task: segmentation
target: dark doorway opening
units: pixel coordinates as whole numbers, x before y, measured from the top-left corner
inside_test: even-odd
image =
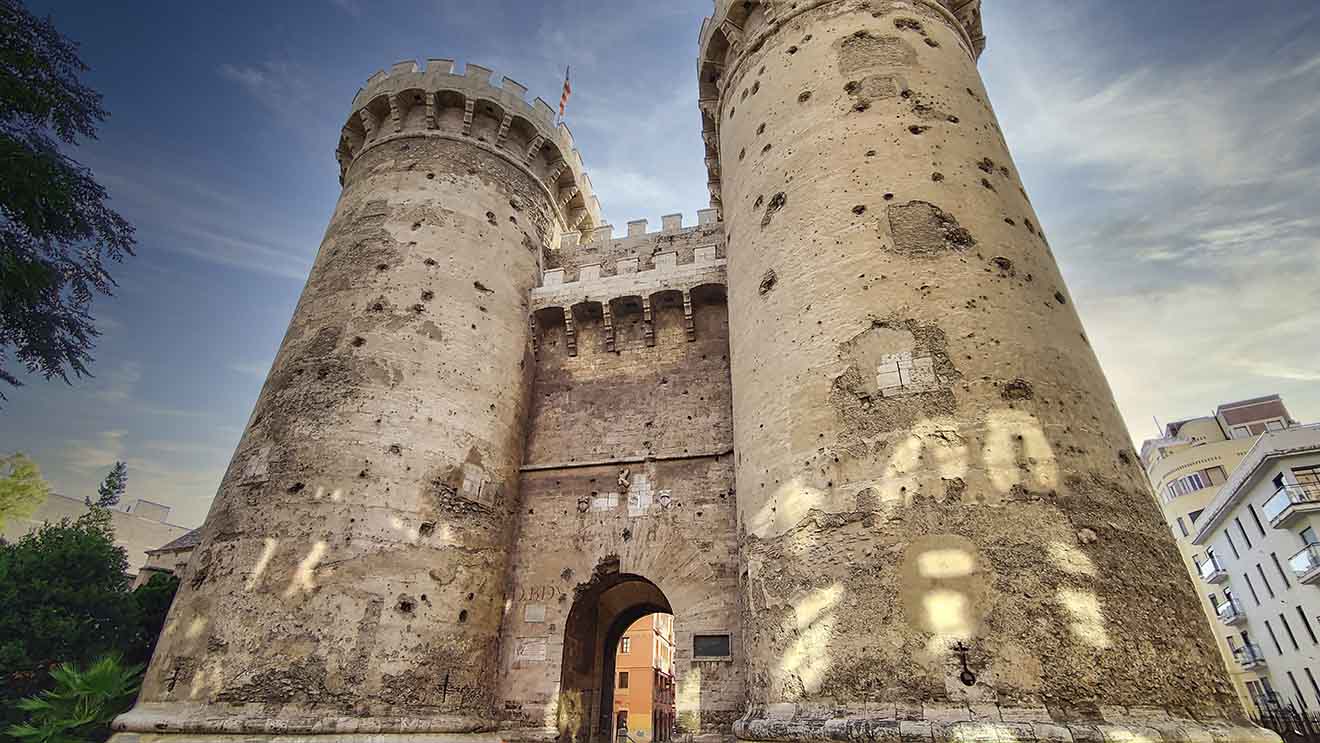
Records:
[[[628,668],[628,679],[621,679],[618,664],[620,641],[632,625],[648,615],[672,615],[670,603],[658,586],[641,576],[617,572],[618,561],[607,561],[599,565],[591,581],[579,588],[565,625],[564,650],[557,721],[560,743],[623,743],[622,730],[630,743],[655,743],[654,731],[673,730],[648,711],[643,718],[652,723],[652,733],[639,740],[627,731],[640,720],[636,709],[616,710],[615,689],[621,682],[627,685],[630,699],[638,689],[664,688],[664,681],[657,675],[640,684],[636,669]],[[672,680],[667,691],[672,696]]]

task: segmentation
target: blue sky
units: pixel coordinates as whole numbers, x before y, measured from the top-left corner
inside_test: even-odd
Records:
[[[29,1],[78,42],[111,115],[98,140],[77,149],[139,232],[139,256],[116,269],[119,292],[94,304],[103,331],[92,378],[66,385],[33,378],[0,411],[0,451],[27,450],[61,493],[88,494],[117,458],[130,464],[130,495],[170,504],[178,524],[200,524],[274,355],[338,194],[334,147],[354,92],[374,71],[406,58],[448,57],[492,67],[553,102],[566,64],[573,65],[574,91],[568,118],[609,220],[621,230],[626,221],[680,211],[691,221],[706,202],[695,79],[696,35],[711,0],[470,0],[114,3]],[[1320,5],[1310,0],[1261,0],[1245,13],[1240,0],[985,0],[988,47],[980,66],[1014,155],[1135,439],[1154,434],[1153,415],[1162,421],[1206,413],[1221,401],[1279,392],[1301,420],[1320,421]]]

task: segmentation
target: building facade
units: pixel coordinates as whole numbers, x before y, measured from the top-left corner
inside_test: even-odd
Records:
[[[673,670],[674,644],[672,615],[656,613],[644,617],[631,625],[620,639],[616,650],[614,703],[615,735],[616,742],[625,734],[630,741],[652,741],[664,743],[673,739],[676,721]]]
[[[1165,426],[1161,437],[1144,441],[1141,450],[1141,459],[1166,522],[1176,542],[1185,568],[1198,585],[1204,584],[1200,569],[1205,551],[1193,543],[1192,538],[1200,527],[1205,510],[1263,433],[1297,425],[1277,395],[1221,404],[1212,415],[1172,422]],[[1220,614],[1222,608],[1230,622],[1237,621],[1231,612],[1236,608],[1218,589],[1202,590],[1207,597],[1203,607],[1233,685],[1243,705],[1250,709],[1257,706],[1258,693],[1268,682],[1257,667],[1245,666],[1237,662]]]
[[[168,522],[170,507],[145,500],[137,500],[123,507],[109,510],[116,544],[125,549],[129,574],[135,578],[136,585],[143,569],[150,561],[150,551],[189,532],[189,528]],[[4,540],[14,541],[48,522],[57,522],[64,519],[74,520],[88,512],[89,508],[82,499],[50,493],[44,503],[32,514],[25,518],[11,518],[6,521],[3,531]]]
[[[1286,704],[1302,710],[1320,710],[1320,425],[1313,424],[1263,432],[1202,513],[1190,542],[1197,551],[1194,558],[1208,601],[1216,603],[1217,628],[1238,668],[1255,675],[1243,677],[1254,704],[1263,709]]]
[[[1154,504],[1112,396],[1014,166],[976,66],[984,44],[978,0],[716,0],[698,38],[698,101],[711,204],[692,227],[669,215],[655,232],[638,220],[616,237],[602,213],[568,128],[522,85],[472,64],[404,62],[371,77],[355,99],[337,149],[343,190],[290,326],[222,483],[133,710],[114,722],[122,743],[241,734],[247,740],[607,741],[615,734],[615,644],[634,621],[655,612],[674,616],[675,734],[766,741],[1024,740],[1271,739],[1245,724],[1187,576]]]
[[[163,545],[146,551],[146,560],[135,578],[134,588],[148,582],[155,573],[177,576],[181,581],[187,578],[187,566],[200,540],[200,530],[194,529]]]

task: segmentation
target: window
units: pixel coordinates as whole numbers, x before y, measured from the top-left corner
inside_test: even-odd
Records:
[[[1201,472],[1196,472],[1189,475],[1175,479],[1166,488],[1164,498],[1166,503],[1178,497],[1186,495],[1207,487],[1211,484],[1209,477]]]
[[[1277,571],[1278,571],[1286,589],[1291,588],[1290,583],[1285,572],[1282,567],[1275,553],[1271,553],[1270,557]]]
[[[619,652],[622,654],[626,654],[630,653],[631,645],[631,637],[623,637],[620,641]]]
[[[1271,638],[1273,644],[1279,654],[1282,655],[1282,648],[1273,629],[1268,620],[1264,620],[1264,624]]]
[[[693,638],[693,657],[698,658],[726,658],[731,657],[731,636],[727,634],[695,634]]]
[[[1295,650],[1300,650],[1300,647],[1292,630],[1287,620],[1285,615],[1281,613],[1279,616],[1280,621],[1287,634],[1290,641]]]
[[[1189,513],[1188,516],[1190,522],[1194,525],[1199,516],[1203,513],[1204,509],[1199,509]]]
[[[1232,438],[1236,439],[1249,437],[1250,435],[1249,429],[1245,426],[1235,426],[1232,430]]]
[[[1183,537],[1185,538],[1190,536],[1189,531],[1182,517],[1177,517],[1176,521],[1179,528]]]
[[[1271,421],[1267,421],[1266,424],[1267,430],[1273,431],[1280,430],[1284,430],[1284,424],[1279,420],[1273,420]]]
[[[1248,549],[1252,547],[1249,537],[1239,518],[1235,516],[1234,520]]]
[[[1292,672],[1287,670],[1287,675],[1295,691],[1298,700],[1302,707],[1306,708],[1307,704],[1300,688]]]
[[[1320,497],[1320,466],[1310,466],[1292,470],[1296,484],[1313,497]]]
[[[619,676],[617,688],[622,689],[629,689],[629,672],[623,671],[618,674]]]
[[[1260,601],[1257,593],[1250,579],[1249,574],[1244,573],[1243,578],[1247,586],[1256,606],[1260,606]]]
[[[1270,597],[1274,599],[1275,595],[1259,562],[1256,566],[1260,579],[1264,584]]]
[[[1305,668],[1303,669],[1316,696],[1318,702],[1320,702],[1320,684],[1317,684],[1316,679],[1309,668]]]
[[[1320,543],[1320,538],[1318,538],[1313,527],[1307,527],[1301,531],[1299,535],[1303,544],[1306,545],[1310,545]]]
[[[1260,520],[1254,508],[1251,504],[1248,504],[1249,512],[1261,537],[1264,537],[1266,533]]]
[[[1231,535],[1226,528],[1223,533],[1223,534],[1229,545],[1235,557],[1236,558],[1240,558],[1240,554],[1235,544],[1232,539]]]
[[[1314,631],[1306,614],[1300,606],[1295,607],[1303,626],[1313,644],[1320,644]]]

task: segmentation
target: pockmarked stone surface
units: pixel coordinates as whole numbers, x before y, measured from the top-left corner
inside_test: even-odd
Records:
[[[280,351],[223,482],[134,709],[116,721],[117,743],[248,740],[608,742],[625,701],[614,696],[616,640],[634,620],[652,611],[674,614],[676,734],[709,740],[1272,740],[1243,721],[1085,333],[1005,144],[975,65],[984,44],[978,0],[717,0],[700,36],[699,101],[711,204],[693,225],[667,214],[656,231],[638,219],[619,236],[606,223],[571,135],[548,104],[478,65],[403,62],[373,76],[356,96],[337,149],[343,192]]]

